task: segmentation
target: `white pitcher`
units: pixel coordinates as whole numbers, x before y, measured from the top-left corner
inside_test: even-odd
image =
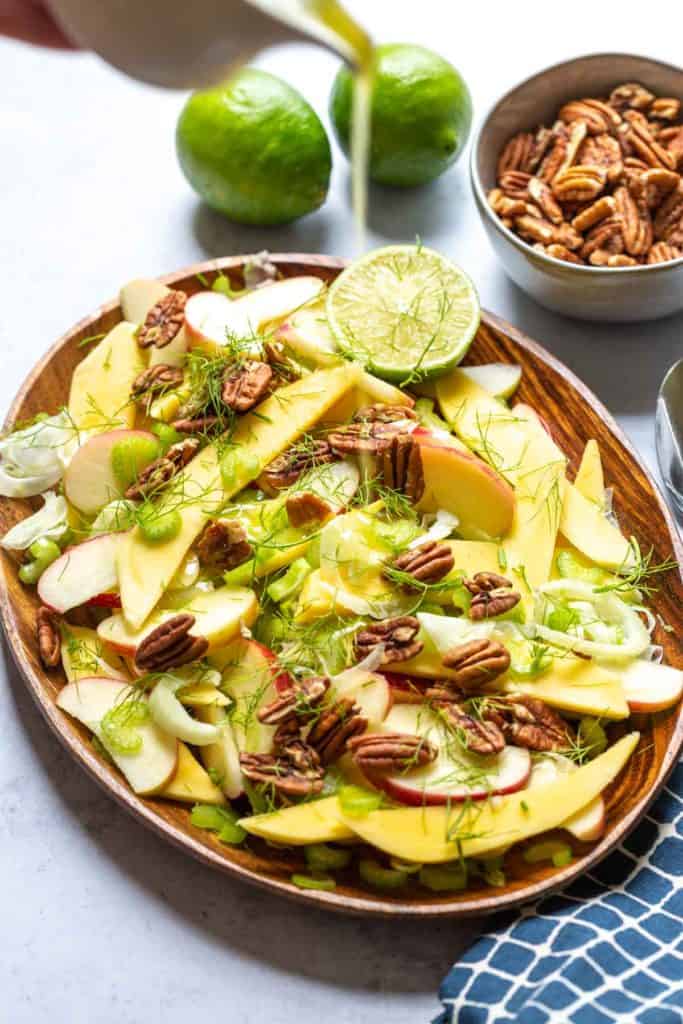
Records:
[[[234,68],[245,63],[256,53],[269,45],[294,40],[313,39],[353,61],[357,29],[334,0],[47,0],[55,18],[68,36],[81,46],[97,53],[109,63],[135,78],[157,85],[180,88],[202,87],[220,81]],[[335,20],[342,16],[341,35],[326,26],[323,21],[331,14]],[[341,37],[350,30],[351,45]]]

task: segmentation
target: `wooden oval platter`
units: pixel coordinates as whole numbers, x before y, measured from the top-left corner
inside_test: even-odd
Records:
[[[513,852],[506,860],[506,884],[503,888],[476,887],[454,894],[431,893],[411,883],[396,896],[362,887],[354,876],[341,874],[335,891],[300,890],[289,881],[293,871],[302,870],[301,855],[251,840],[247,849],[222,845],[212,834],[191,826],[189,809],[179,804],[134,795],[114,768],[96,753],[86,729],[56,708],[55,697],[64,681],[60,669],[48,676],[39,662],[35,640],[36,592],[18,582],[15,560],[3,550],[0,574],[0,612],[12,655],[42,714],[64,745],[90,776],[141,822],[200,861],[250,883],[294,899],[341,912],[382,916],[428,916],[465,917],[507,909],[565,886],[605,856],[637,822],[666,781],[683,747],[683,707],[630,721],[641,730],[640,744],[624,772],[607,793],[608,828],[598,844],[574,844],[574,861],[563,869],[529,864]],[[607,484],[614,488],[614,508],[626,535],[637,535],[645,552],[653,547],[656,562],[671,556],[683,563],[683,545],[657,487],[607,410],[567,368],[537,344],[499,318],[483,312],[481,326],[464,363],[506,362],[522,364],[523,377],[517,398],[539,410],[570,462],[570,474],[576,470],[586,440],[596,438],[601,448]],[[77,324],[52,347],[29,375],[12,405],[5,424],[6,430],[44,410],[54,411],[66,402],[72,372],[87,350],[78,345],[86,338],[109,330],[122,319],[118,302],[110,302]],[[683,581],[678,571],[668,571],[650,605],[659,618],[654,640],[663,646],[667,663],[683,668],[680,637],[683,632]],[[241,287],[244,256],[201,263],[164,277],[163,282],[191,294],[206,286],[220,270]],[[282,254],[271,257],[285,277],[313,274],[328,282],[345,266],[342,260],[301,254]],[[3,533],[29,512],[29,503],[0,499],[0,529]]]

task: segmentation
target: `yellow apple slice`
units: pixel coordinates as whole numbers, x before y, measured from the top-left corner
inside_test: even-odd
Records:
[[[248,832],[272,842],[295,846],[352,839],[355,834],[352,826],[342,821],[338,798],[333,796],[286,808],[274,812],[241,819],[238,824]]]
[[[117,427],[130,428],[134,426],[136,411],[134,403],[130,401],[131,388],[135,379],[145,367],[144,357],[135,337],[136,325],[124,321],[111,330],[74,370],[71,381],[68,410],[73,423],[79,428],[100,431],[111,430]]]
[[[88,727],[107,748],[111,757],[128,781],[135,793],[145,795],[156,793],[164,787],[176,770],[178,751],[177,740],[160,730],[151,717],[135,727],[143,741],[139,753],[122,755],[110,747],[101,731],[100,724],[105,715],[131,694],[131,685],[101,677],[87,677],[66,685],[57,696],[57,706]],[[147,700],[143,695],[136,695],[136,700]]]
[[[553,554],[560,521],[565,480],[566,458],[545,431],[529,424],[490,395],[472,379],[457,369],[436,381],[436,393],[442,414],[462,441],[483,458],[515,488],[515,512],[511,529],[504,542],[507,563],[510,571],[519,570],[520,577],[527,580],[531,589],[550,579]],[[531,592],[522,594],[527,604],[531,599]]]
[[[121,599],[124,613],[133,628],[140,628],[158,602],[191,545],[212,513],[222,504],[241,490],[302,433],[310,429],[345,392],[357,385],[358,371],[349,365],[326,371],[320,371],[280,389],[239,421],[230,441],[244,456],[229,488],[223,486],[220,475],[218,442],[202,450],[177,477],[174,492],[185,494],[187,501],[182,510],[182,528],[171,541],[154,544],[146,542],[137,528],[131,532],[119,549],[118,563]]]
[[[448,511],[458,518],[458,532],[468,540],[489,540],[505,536],[511,527],[515,508],[515,495],[510,485],[489,466],[471,453],[464,453],[449,443],[445,443],[416,431],[414,436],[419,443],[424,481],[424,493],[417,506],[418,511],[425,512]]]
[[[213,591],[197,592],[183,611],[195,616],[195,623],[190,630],[190,635],[205,637],[209,644],[209,653],[222,647],[238,635],[242,627],[252,625],[258,615],[258,601],[253,591],[247,588],[223,586]],[[138,646],[147,635],[161,624],[179,613],[178,609],[167,608],[156,611],[140,629],[133,628],[123,614],[118,612],[103,620],[98,626],[97,632],[100,638],[120,654],[133,655]]]
[[[230,699],[214,686],[207,683],[203,683],[199,682],[188,686],[182,689],[178,694],[178,698],[185,706],[194,708],[217,704],[220,707],[227,707],[230,703]]]
[[[127,283],[120,289],[119,298],[124,319],[137,325],[142,323],[153,306],[166,295],[170,294],[170,290],[156,279],[137,278]]]
[[[124,681],[129,679],[122,659],[105,645],[94,629],[63,623],[61,629],[62,634],[61,649],[62,665],[68,682],[74,682],[79,679],[95,676],[104,676]]]
[[[222,805],[226,803],[225,796],[192,754],[184,743],[178,742],[178,757],[176,770],[171,778],[158,793],[160,797],[187,803],[200,803]]]
[[[535,679],[530,681],[515,679],[508,674],[501,682],[505,692],[535,697],[556,708],[577,715],[588,715],[611,720],[622,720],[629,717],[629,708],[619,674],[584,659],[556,657],[547,672]]]
[[[605,491],[603,470],[599,447],[596,440],[590,439],[586,444],[574,482],[574,487],[587,499],[595,503],[602,509],[605,503]]]
[[[549,785],[525,790],[474,806],[454,809],[438,806],[374,811],[363,817],[348,818],[339,810],[339,820],[366,842],[395,857],[419,863],[438,863],[461,857],[476,857],[502,846],[508,845],[557,827],[596,798],[623,768],[637,745],[639,734],[634,732],[626,735],[599,757]]]

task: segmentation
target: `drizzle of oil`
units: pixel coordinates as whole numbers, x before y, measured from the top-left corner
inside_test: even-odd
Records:
[[[332,32],[341,42],[355,64],[356,72],[354,82],[351,127],[351,171],[352,199],[356,236],[356,247],[359,255],[365,248],[368,194],[368,168],[370,141],[370,122],[374,48],[370,37],[337,0],[309,0],[308,9],[312,17]]]

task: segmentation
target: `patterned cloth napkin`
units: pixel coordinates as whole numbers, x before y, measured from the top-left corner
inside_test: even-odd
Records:
[[[654,807],[619,849],[560,895],[547,898],[520,913],[506,914],[493,930],[481,937],[449,972],[439,992],[445,1009],[434,1024],[663,1024],[683,1024],[683,766],[681,762]]]

